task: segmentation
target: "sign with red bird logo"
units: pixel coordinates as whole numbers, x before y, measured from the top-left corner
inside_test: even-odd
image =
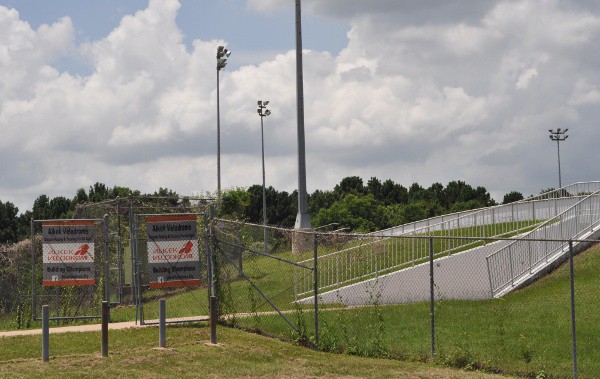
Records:
[[[198,245],[197,224],[197,216],[188,214],[168,215],[146,216],[147,241],[150,288],[181,287],[194,287],[200,285],[200,261]]]
[[[94,254],[94,222],[90,220],[59,220],[55,221],[42,221],[43,282],[43,286],[66,286],[93,285],[95,281]]]

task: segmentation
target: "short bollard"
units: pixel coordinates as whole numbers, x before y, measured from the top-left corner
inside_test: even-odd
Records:
[[[159,302],[159,347],[164,348],[166,347],[166,300],[164,299],[160,299]]]
[[[42,308],[42,362],[48,362],[49,360],[49,305],[43,305]]]
[[[217,303],[217,297],[211,295],[210,300],[210,341],[213,345],[217,343],[217,335],[216,330],[218,314],[217,307],[218,307]]]
[[[108,326],[110,315],[110,310],[108,301],[102,301],[101,320],[101,336],[102,344],[101,349],[102,357],[108,357]]]

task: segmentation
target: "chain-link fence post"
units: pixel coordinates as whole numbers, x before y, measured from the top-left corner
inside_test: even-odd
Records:
[[[134,246],[135,242],[134,229],[134,216],[132,196],[130,194],[128,198],[129,202],[129,243],[130,257],[131,267],[130,274],[131,276],[130,291],[132,302],[136,308],[135,320],[137,324],[137,295],[135,273],[135,261]]]
[[[119,304],[123,303],[124,292],[123,287],[124,283],[123,260],[122,242],[121,239],[122,235],[121,234],[121,225],[120,202],[120,198],[118,195],[116,199],[117,213],[117,250],[118,268],[118,272],[119,278],[118,276],[119,296]]]
[[[105,214],[103,218],[103,238],[104,242],[103,277],[103,288],[104,292],[103,297],[104,301],[110,302],[109,287],[110,278],[109,269],[109,215]]]
[[[575,307],[575,300],[574,277],[574,264],[573,257],[574,253],[573,248],[573,244],[572,240],[569,240],[569,254],[570,276],[570,291],[571,313],[572,349],[573,369],[574,379],[578,378],[577,358],[576,339],[576,330]]]
[[[32,320],[37,320],[36,308],[35,285],[35,226],[33,218],[31,220],[31,244],[30,242],[31,248],[31,290],[32,312]]]
[[[241,210],[238,206],[237,213],[237,220],[239,224],[238,227],[238,231],[237,236],[239,248],[239,270],[241,274],[243,271],[243,257],[244,249],[242,246],[242,217]],[[266,249],[266,227],[265,230],[265,252],[267,252]]]
[[[313,274],[314,296],[314,313],[315,335],[315,344],[317,348],[319,345],[319,325],[318,302],[318,242],[318,236],[316,232],[314,235],[314,241]]]
[[[210,249],[209,270],[210,276],[210,286],[211,296],[218,296],[218,287],[217,283],[219,279],[217,276],[216,267],[216,244],[214,232],[214,222],[213,224],[215,208],[212,204],[209,209],[209,217],[210,237],[210,242],[209,240]]]
[[[140,319],[140,323],[144,324],[143,301],[143,293],[142,270],[142,259],[139,247],[139,216],[135,213],[134,219],[135,251],[135,268],[136,272],[137,292],[138,307],[139,311]]]
[[[429,238],[429,259],[430,291],[430,321],[431,333],[430,337],[431,347],[431,357],[433,358],[435,354],[435,310],[434,287],[434,239],[431,235]]]
[[[50,314],[48,305],[43,305],[42,308],[42,362],[49,362],[49,324]]]

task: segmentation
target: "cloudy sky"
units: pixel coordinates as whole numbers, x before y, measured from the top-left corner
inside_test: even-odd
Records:
[[[49,1],[41,0],[0,0],[0,199],[29,210],[38,194],[73,196],[78,187],[87,187],[97,181],[149,191],[165,186],[186,195],[216,190],[216,98],[215,53],[218,45],[225,44],[233,51],[227,69],[221,73],[222,187],[245,186],[261,182],[260,121],[255,109],[258,98],[270,100],[273,114],[265,119],[267,184],[290,191],[297,187],[296,152],[295,70],[293,0],[137,0]],[[406,0],[303,0],[304,58],[308,190],[329,189],[345,176],[390,178],[407,186],[416,181],[423,185],[458,180],[487,187],[498,201],[506,191],[517,190],[527,195],[557,184],[556,146],[548,139],[548,129],[569,128],[570,137],[561,147],[563,183],[600,179],[596,163],[600,161],[600,5],[595,1],[524,0],[520,1]]]

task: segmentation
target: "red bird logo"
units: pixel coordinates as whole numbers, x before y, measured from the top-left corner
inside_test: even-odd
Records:
[[[89,249],[89,245],[87,244],[85,244],[81,246],[80,249],[75,252],[74,255],[86,255]]]
[[[179,254],[186,254],[190,253],[193,246],[193,243],[190,241],[188,241],[180,251],[179,249]]]

